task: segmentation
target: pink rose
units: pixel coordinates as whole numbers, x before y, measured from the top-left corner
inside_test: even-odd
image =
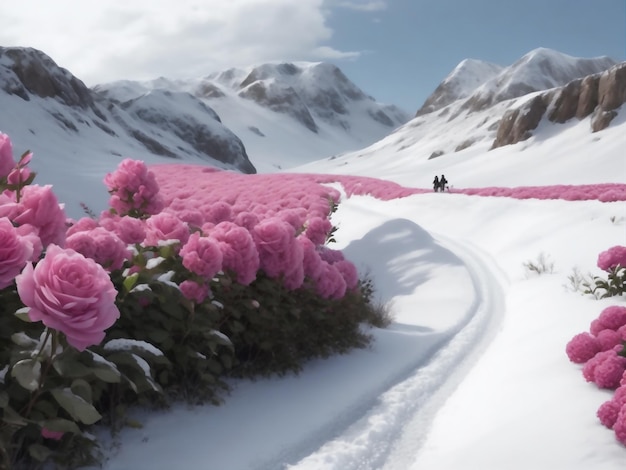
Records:
[[[176,240],[183,244],[189,239],[189,226],[173,214],[167,212],[163,212],[149,217],[146,221],[146,237],[144,241],[144,245],[157,246],[159,241]]]
[[[44,428],[41,429],[41,436],[47,439],[58,440],[60,441],[64,434],[64,432],[60,431],[53,431],[48,429],[44,427]]]
[[[217,242],[223,256],[222,269],[234,273],[237,282],[243,285],[248,285],[256,278],[256,274],[259,268],[259,256],[252,236],[246,228],[239,226],[232,222],[221,222],[210,231],[209,237]]]
[[[0,290],[9,286],[31,258],[33,251],[33,245],[25,238],[19,236],[18,232],[8,218],[0,218]]]
[[[19,186],[23,186],[24,184],[32,174],[31,170],[26,167],[17,168],[16,166],[9,174],[7,178],[9,184]]]
[[[0,133],[0,178],[6,178],[15,166],[15,161],[13,160],[12,145],[10,139],[6,134]]]
[[[94,260],[109,271],[120,269],[129,255],[126,244],[116,235],[103,227],[97,227],[91,230],[83,232],[78,232],[68,237],[66,241],[66,246],[81,254],[86,257]]]
[[[209,291],[208,286],[189,280],[184,280],[180,285],[180,289],[184,297],[197,303],[201,303],[205,300],[208,295]]]
[[[159,193],[159,186],[153,172],[148,170],[144,162],[125,158],[118,166],[115,172],[106,175],[104,181],[111,195],[110,206],[120,215],[129,215],[137,216],[145,214],[157,214],[163,209],[164,203]]]
[[[345,295],[346,285],[344,278],[334,265],[330,264],[326,261],[322,261],[322,271],[320,275],[316,280],[316,290],[318,294],[324,298],[340,299]]]
[[[359,279],[357,270],[354,264],[347,260],[342,260],[335,263],[334,264],[335,267],[340,273],[344,279],[348,290],[351,290],[357,287]]]
[[[100,344],[105,335],[104,331],[115,323],[120,314],[115,302],[117,293],[106,271],[94,261],[70,249],[63,249],[53,244],[48,246],[45,257],[33,268],[33,264],[28,263],[21,274],[17,276],[16,281],[18,293],[25,306],[29,307],[29,318],[33,321],[41,321],[48,327],[62,332],[66,335],[68,343],[81,351],[92,345]]]
[[[307,224],[306,235],[314,244],[318,245],[322,245],[326,242],[326,238],[332,228],[331,222],[327,219],[319,217],[313,217]]]
[[[292,245],[296,245],[295,230],[290,224],[278,218],[274,217],[264,220],[255,226],[252,231],[259,255],[260,263],[260,268],[270,277],[275,278],[282,274],[291,271],[295,268],[291,258]],[[303,255],[301,246],[299,247],[300,257],[300,262],[302,262]]]
[[[66,236],[70,236],[78,232],[85,232],[93,229],[98,226],[98,222],[90,217],[83,217],[77,221],[68,228],[66,232]]]
[[[66,215],[62,205],[60,205],[50,185],[41,186],[37,185],[28,185],[22,189],[22,196],[18,204],[19,210],[19,214],[13,218],[13,222],[19,225],[30,224],[38,229],[38,234],[44,247],[52,243],[59,245],[63,245],[65,240],[66,226]]]
[[[187,242],[180,251],[183,266],[194,273],[209,279],[213,277],[222,267],[222,260],[223,256],[219,246],[215,241],[207,237],[201,237],[199,233],[195,232],[189,238]]]
[[[604,271],[608,271],[615,268],[617,266],[626,267],[626,246],[619,246],[619,245],[610,248],[599,255],[597,263],[597,266]]]

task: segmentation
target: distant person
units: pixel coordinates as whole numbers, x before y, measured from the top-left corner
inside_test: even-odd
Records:
[[[436,175],[433,181],[434,192],[438,192],[440,185],[439,179],[437,175]]]
[[[439,181],[439,185],[441,192],[444,192],[447,188],[447,184],[448,182],[444,175],[442,174],[440,179]]]

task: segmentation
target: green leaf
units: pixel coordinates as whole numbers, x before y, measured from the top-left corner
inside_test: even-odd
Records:
[[[61,418],[55,418],[51,419],[45,420],[39,423],[42,427],[47,429],[51,431],[60,432],[67,432],[78,435],[82,434],[81,430],[75,422],[67,419]]]
[[[108,383],[121,383],[121,373],[115,364],[102,356],[90,350],[85,350],[91,355],[91,359],[93,362],[91,365],[91,369],[95,376],[101,380]]]
[[[28,447],[28,451],[31,457],[39,462],[44,462],[52,455],[52,451],[47,447],[41,444],[34,443]]]
[[[83,423],[89,425],[93,424],[102,418],[94,406],[89,403],[79,396],[73,393],[70,388],[61,389],[57,388],[50,391],[61,407],[63,407],[70,415],[75,420]]]
[[[0,408],[4,408],[8,406],[9,402],[9,396],[7,392],[5,391],[1,391],[0,394]]]
[[[34,406],[34,409],[40,411],[44,417],[49,418],[53,418],[57,416],[58,410],[58,406],[50,400],[39,398]]]
[[[23,332],[19,332],[11,335],[11,339],[13,343],[24,348],[34,349],[39,343],[38,341],[30,337]]]
[[[2,422],[6,424],[10,424],[21,427],[28,425],[28,421],[18,413],[9,405],[4,407],[4,414],[2,418]]]
[[[68,353],[57,356],[53,362],[53,366],[60,376],[67,378],[80,378],[89,376],[93,371],[93,369],[78,361],[76,357],[70,349]]]
[[[29,307],[24,307],[17,310],[14,315],[19,319],[25,322],[30,323],[31,323],[28,313],[30,309]]]
[[[33,359],[24,359],[17,362],[13,367],[10,374],[16,379],[21,386],[27,390],[32,391],[36,390],[38,388],[41,375],[41,364]]]
[[[136,273],[128,277],[123,281],[123,285],[126,291],[126,292],[130,292],[132,290],[136,283],[139,277],[139,273]]]
[[[88,382],[83,379],[77,378],[72,382],[71,389],[72,392],[82,398],[88,403],[92,403],[92,389]]]

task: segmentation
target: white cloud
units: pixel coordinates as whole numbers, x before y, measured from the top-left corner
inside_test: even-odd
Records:
[[[329,45],[332,33],[325,21],[328,12],[322,0],[176,0],[175,4],[166,0],[141,0],[106,2],[89,2],[82,0],[26,0],[21,2],[1,2],[0,10],[3,26],[0,30],[0,44],[4,46],[17,45],[37,48],[49,55],[61,66],[66,68],[89,84],[123,78],[146,79],[163,75],[170,77],[195,77],[228,67],[248,65],[277,60],[314,60],[358,57],[358,52],[343,52]]]
[[[354,10],[369,12],[379,11],[387,9],[387,1],[361,1],[355,0],[353,1],[341,1],[337,3],[337,7],[338,6]]]

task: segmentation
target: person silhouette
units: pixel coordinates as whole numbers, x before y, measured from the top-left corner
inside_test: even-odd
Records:
[[[443,174],[442,174],[440,179],[439,181],[439,185],[441,192],[444,192],[446,190],[448,181],[447,180]]]
[[[439,180],[438,176],[436,175],[433,181],[434,192],[438,192],[440,183]]]

